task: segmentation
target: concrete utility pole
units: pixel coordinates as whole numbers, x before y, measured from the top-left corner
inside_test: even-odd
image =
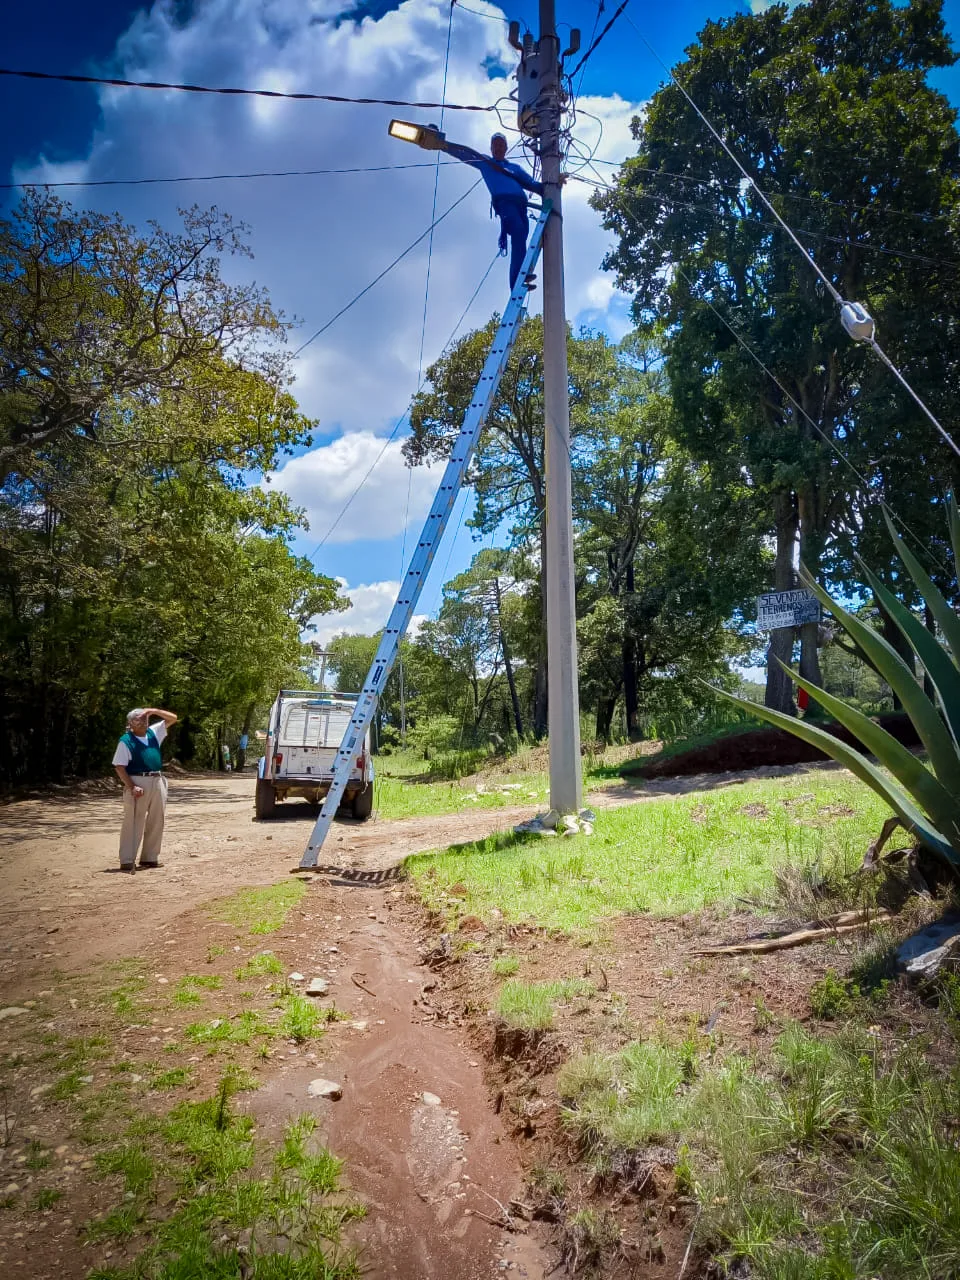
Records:
[[[568,377],[564,288],[560,129],[561,111],[560,45],[556,31],[555,0],[540,0],[539,76],[540,90],[537,112],[544,198],[552,201],[552,212],[545,228],[542,259],[543,287],[546,508],[545,525],[547,580],[548,724],[550,759],[550,806],[564,815],[580,811],[582,795],[573,546]]]

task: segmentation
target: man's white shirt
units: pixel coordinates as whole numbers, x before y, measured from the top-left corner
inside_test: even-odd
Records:
[[[118,745],[112,761],[112,765],[126,768],[132,759],[132,754],[128,746],[121,740]],[[149,726],[156,739],[158,746],[163,743],[167,734],[167,723],[161,720]],[[135,735],[138,741],[145,746],[149,746],[149,740],[147,736]]]

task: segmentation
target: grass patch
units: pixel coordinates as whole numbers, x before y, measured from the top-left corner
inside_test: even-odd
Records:
[[[193,1076],[192,1069],[188,1066],[180,1066],[156,1072],[152,1077],[151,1085],[155,1090],[164,1091],[176,1089],[191,1083]]]
[[[562,980],[536,983],[527,983],[516,980],[508,980],[501,990],[496,1007],[497,1013],[512,1026],[533,1029],[547,1029],[553,1025],[555,1009],[558,1004],[567,1003],[575,998],[591,995],[595,989],[592,983],[583,979]]]
[[[283,926],[289,913],[302,899],[306,892],[306,885],[300,880],[287,880],[262,888],[244,889],[216,904],[213,910],[214,918],[245,928],[252,934],[261,935],[275,932]]]
[[[885,1053],[877,1036],[859,1027],[822,1039],[793,1024],[779,1036],[766,1058],[752,1061],[735,1054],[723,1059],[656,1042],[634,1043],[614,1055],[591,1054],[565,1064],[558,1079],[565,1123],[599,1171],[627,1174],[649,1145],[671,1144],[677,1151],[679,1176],[701,1203],[699,1237],[725,1264],[746,1262],[751,1275],[768,1280],[847,1280],[878,1275],[937,1280],[960,1273],[960,1156],[953,1127],[960,1091],[959,1079],[940,1080],[916,1045]]]
[[[801,778],[766,780],[693,796],[657,800],[602,812],[594,835],[549,840],[503,834],[408,859],[406,865],[427,905],[448,915],[460,913],[485,917],[495,906],[514,920],[523,919],[573,932],[594,931],[599,922],[613,914],[635,912],[680,913],[745,896],[770,892],[778,867],[830,863],[843,871],[855,869],[888,812],[881,800],[858,781],[829,772],[812,771]]]
[[[63,1192],[59,1190],[51,1188],[41,1188],[36,1194],[33,1203],[33,1207],[35,1211],[42,1212],[50,1209],[63,1197]]]
[[[504,955],[493,959],[491,963],[491,971],[495,976],[502,977],[509,977],[514,975],[519,971],[520,965],[520,961],[518,957],[513,955]]]
[[[240,1014],[230,1017],[221,1017],[202,1022],[191,1023],[185,1030],[184,1035],[194,1044],[218,1047],[237,1044],[248,1045],[254,1038],[272,1036],[273,1030],[255,1010],[244,1010]]]
[[[238,981],[245,981],[255,978],[279,975],[284,972],[284,967],[274,952],[266,951],[257,954],[234,972]]]
[[[88,1280],[192,1280],[200,1276],[216,1280],[357,1280],[360,1274],[355,1254],[341,1245],[343,1223],[363,1215],[362,1207],[345,1196],[341,1188],[342,1162],[313,1140],[315,1121],[310,1115],[297,1118],[287,1126],[279,1148],[272,1154],[258,1149],[253,1119],[236,1113],[231,1100],[238,1086],[238,1076],[227,1074],[213,1098],[179,1104],[151,1134],[164,1148],[164,1178],[175,1190],[173,1214],[161,1221],[150,1213],[158,1188],[145,1163],[134,1158],[128,1144],[104,1157],[104,1171],[123,1174],[126,1188],[124,1203],[86,1224],[84,1233],[87,1241],[122,1241],[138,1234],[139,1252],[132,1262],[92,1269]],[[250,1174],[255,1166],[263,1176]]]
[[[324,1009],[318,1007],[314,1001],[294,991],[282,1003],[283,1012],[276,1031],[282,1037],[301,1043],[318,1038],[322,1033],[323,1024],[329,1020]]]

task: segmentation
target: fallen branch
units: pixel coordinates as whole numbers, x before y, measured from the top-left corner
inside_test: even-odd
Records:
[[[699,950],[698,955],[728,955],[766,953],[801,946],[813,942],[868,927],[873,924],[887,921],[891,918],[889,911],[879,910],[840,912],[824,925],[810,924],[782,936]]]
[[[869,845],[864,857],[861,869],[870,869],[877,863],[884,847],[896,828],[903,825],[900,818],[895,815],[886,820],[877,839]]]

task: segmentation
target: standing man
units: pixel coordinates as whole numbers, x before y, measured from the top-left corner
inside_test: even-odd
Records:
[[[503,134],[497,133],[490,138],[491,157],[486,157],[466,146],[445,142],[443,148],[457,159],[479,170],[491,196],[493,211],[501,220],[500,251],[505,255],[508,237],[510,242],[510,261],[509,284],[512,292],[519,276],[526,249],[529,226],[526,191],[541,195],[544,189],[521,166],[506,160],[507,140]],[[527,280],[532,288],[533,275]]]
[[[169,727],[177,721],[177,714],[157,708],[136,708],[127,715],[127,730],[120,739],[112,762],[124,789],[122,822],[119,853],[121,871],[135,872],[138,848],[141,843],[140,868],[158,867],[164,824],[168,782],[162,773],[161,745]],[[150,717],[160,718],[150,726]]]

